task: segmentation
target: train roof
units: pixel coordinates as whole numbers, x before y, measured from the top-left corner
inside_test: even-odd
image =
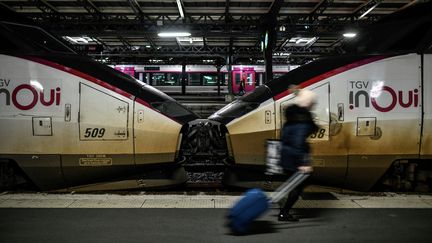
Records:
[[[372,53],[395,52],[406,52],[429,53],[431,52],[432,38],[432,2],[427,2],[425,3],[421,3],[389,15],[359,31],[357,38],[347,42],[343,48],[347,53]]]

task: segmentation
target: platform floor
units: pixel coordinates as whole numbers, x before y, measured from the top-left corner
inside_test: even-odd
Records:
[[[137,195],[85,194],[3,193],[0,197],[0,243],[19,242],[62,242],[173,242],[177,243],[188,242],[320,242],[432,242],[432,195],[406,195],[387,193],[373,196],[330,193],[307,193],[295,206],[295,211],[302,219],[296,223],[276,221],[277,205],[253,224],[249,233],[241,236],[233,235],[225,225],[225,216],[228,209],[240,196],[204,195],[155,195],[141,194]]]

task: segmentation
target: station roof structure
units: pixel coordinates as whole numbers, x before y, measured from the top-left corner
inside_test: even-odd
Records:
[[[272,41],[273,63],[300,65],[320,56],[343,53],[342,45],[348,41],[343,35],[347,30],[355,31],[372,23],[388,15],[406,8],[421,1],[415,0],[205,0],[201,1],[195,0],[30,0],[26,1],[8,0],[0,0],[0,9],[15,12],[33,20],[42,27],[61,38],[76,50],[108,64],[173,64],[186,63],[207,64],[224,63],[228,55],[232,55],[233,63],[264,63],[263,58],[262,46],[265,40],[265,34],[270,28],[276,34],[268,41]],[[192,35],[184,37],[161,37],[157,34],[163,31],[187,31]]]

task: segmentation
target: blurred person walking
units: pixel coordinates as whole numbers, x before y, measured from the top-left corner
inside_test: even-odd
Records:
[[[285,173],[290,176],[299,171],[303,173],[313,173],[313,167],[311,166],[310,147],[307,138],[318,130],[318,127],[315,123],[311,111],[316,103],[317,99],[317,95],[313,92],[309,90],[302,89],[300,90],[292,90],[296,93],[295,103],[287,107],[285,111],[285,115],[286,121],[283,126],[281,133],[282,146],[281,151],[281,159],[280,163],[283,168]],[[303,182],[291,191],[288,196],[285,204],[280,210],[278,217],[278,221],[297,221],[300,220],[290,213],[291,207],[295,204],[307,183]]]

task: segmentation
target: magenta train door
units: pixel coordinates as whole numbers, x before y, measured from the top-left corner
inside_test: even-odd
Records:
[[[255,75],[254,68],[252,67],[245,68],[245,67],[242,68],[238,67],[234,67],[233,71],[232,72],[232,81],[233,79],[232,86],[234,94],[238,94],[240,90],[240,81],[243,80],[245,81],[245,90],[246,92],[250,92],[254,90],[255,88]]]

